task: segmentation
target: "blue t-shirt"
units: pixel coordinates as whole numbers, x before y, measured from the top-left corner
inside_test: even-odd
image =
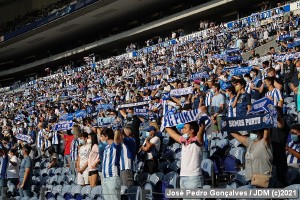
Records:
[[[257,100],[261,98],[261,93],[258,92],[260,91],[255,90],[251,90],[251,98]],[[259,88],[262,84],[262,83],[261,79],[256,78],[251,82],[255,85],[253,86]]]
[[[212,113],[210,114],[214,114],[217,113],[220,108],[221,103],[222,104],[225,104],[225,97],[224,95],[220,93],[221,94],[216,95],[218,96],[213,96],[211,106]],[[225,110],[224,108],[222,113],[219,113],[219,116],[222,116],[224,114],[224,110]]]
[[[236,116],[238,117],[242,117],[247,115],[248,110],[247,105],[251,105],[251,101],[250,96],[249,94],[245,92],[246,93],[241,94],[238,99],[237,101],[236,110]]]
[[[32,175],[33,163],[30,157],[28,156],[26,157],[24,157],[21,162],[20,167],[19,175],[20,179],[20,183],[24,182],[23,181],[23,180],[25,173],[26,168],[29,168],[30,170],[29,176],[28,176],[26,181],[24,185],[24,189],[28,188],[29,189],[31,188],[32,180]]]

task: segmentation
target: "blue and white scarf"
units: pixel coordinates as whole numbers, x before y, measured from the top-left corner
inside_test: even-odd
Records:
[[[189,122],[196,121],[200,118],[202,114],[199,109],[195,109],[187,112],[183,112],[175,114],[168,114],[163,117],[163,119],[161,127],[161,131],[166,127],[173,127],[180,124],[184,124]]]
[[[146,101],[145,102],[141,102],[126,104],[120,105],[119,104],[118,109],[130,108],[131,107],[146,106],[149,105],[150,101]]]
[[[148,115],[149,110],[145,108],[142,109],[138,108],[134,108],[134,115],[139,116],[144,116]]]
[[[186,88],[174,89],[170,91],[170,96],[172,97],[177,96],[181,96],[191,94],[193,94],[193,87],[188,87]]]
[[[209,78],[209,75],[205,72],[198,72],[193,74],[192,74],[190,78],[192,80],[196,80],[204,78]]]
[[[53,124],[52,130],[55,131],[64,131],[72,129],[72,128],[74,124],[74,122],[70,121],[63,121],[58,123],[54,125]]]

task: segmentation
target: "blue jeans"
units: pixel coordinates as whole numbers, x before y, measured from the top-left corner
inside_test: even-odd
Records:
[[[104,178],[104,183],[102,184],[103,190],[103,196],[105,200],[120,200],[121,198],[120,192],[121,190],[121,181],[120,177],[107,177],[109,178]]]
[[[19,190],[20,198],[25,197],[31,197],[31,193],[30,189],[22,189],[20,188]]]
[[[202,188],[203,186],[203,177],[201,176],[180,176],[180,189],[193,189]]]
[[[6,179],[0,179],[0,195],[2,198],[2,191],[3,187],[6,187],[7,186],[7,182]]]
[[[202,188],[203,186],[203,177],[201,176],[180,176],[180,189],[193,189]]]

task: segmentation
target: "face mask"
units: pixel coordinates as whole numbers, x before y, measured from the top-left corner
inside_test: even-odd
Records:
[[[300,140],[299,139],[298,135],[292,134],[291,135],[291,140],[295,143],[299,143]]]
[[[127,116],[128,118],[132,118],[134,116],[130,113],[128,113]]]
[[[91,139],[87,139],[87,144],[91,144]]]
[[[85,143],[86,142],[82,139],[79,139],[79,145],[84,145]]]
[[[250,139],[252,140],[256,140],[257,138],[257,134],[251,133],[250,134]]]
[[[300,72],[300,67],[299,68],[298,66],[297,71]]]
[[[213,89],[209,90],[213,93],[216,91]]]
[[[182,136],[186,141],[189,137],[187,133],[185,134],[183,134]]]
[[[149,137],[150,136],[150,132],[146,132],[146,137]]]
[[[106,146],[107,145],[107,141],[102,141],[102,144]]]
[[[184,103],[186,99],[184,98],[186,97],[181,97],[180,102],[183,103]]]
[[[225,93],[225,96],[228,98],[231,96],[227,93]]]
[[[251,78],[255,76],[254,75],[253,73],[250,73],[250,76]]]
[[[240,86],[236,86],[235,89],[236,91],[240,91],[241,87],[240,89]]]
[[[71,134],[74,134],[74,132],[75,131],[71,130]]]

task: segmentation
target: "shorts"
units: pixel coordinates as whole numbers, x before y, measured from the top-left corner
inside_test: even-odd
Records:
[[[77,178],[77,184],[80,185],[85,185],[89,184],[88,175],[89,171],[88,173],[88,170],[86,170],[81,174],[82,173],[78,173]]]
[[[88,176],[92,176],[93,175],[98,174],[98,170],[93,170],[95,171],[90,171],[88,172]]]

